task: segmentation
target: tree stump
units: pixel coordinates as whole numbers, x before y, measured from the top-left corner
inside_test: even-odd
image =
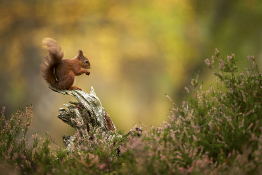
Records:
[[[58,118],[62,120],[65,123],[74,128],[76,132],[80,133],[80,137],[87,139],[91,129],[95,130],[98,129],[103,132],[116,132],[116,128],[109,115],[102,106],[102,104],[96,94],[92,86],[89,94],[81,90],[58,90],[53,88],[49,86],[50,89],[56,92],[60,93],[64,95],[70,95],[74,97],[78,102],[73,102],[69,101],[70,104],[63,104],[69,109],[60,108]],[[72,145],[74,145],[75,136],[62,135],[63,141],[68,151],[72,151]]]

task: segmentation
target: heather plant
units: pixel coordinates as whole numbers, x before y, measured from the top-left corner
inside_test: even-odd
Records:
[[[250,150],[250,154],[248,154],[248,160],[254,160],[253,152],[258,149],[259,143],[259,139],[261,135],[262,123],[260,115],[262,111],[261,107],[262,93],[262,77],[255,60],[254,56],[248,56],[248,59],[252,61],[252,67],[244,69],[247,71],[237,74],[237,59],[233,53],[225,59],[219,59],[219,52],[217,49],[215,55],[205,61],[207,65],[213,72],[217,79],[216,89],[212,84],[207,91],[203,91],[203,84],[198,88],[198,74],[191,81],[191,87],[186,89],[189,94],[188,100],[183,102],[182,109],[177,108],[173,108],[171,118],[171,126],[172,130],[178,132],[176,135],[182,142],[191,148],[197,148],[199,155],[207,155],[213,163],[217,166],[224,163],[231,165],[237,156],[244,154],[244,151]],[[183,159],[186,166],[191,165],[193,160],[185,154]],[[219,69],[215,71],[215,60],[219,60]],[[184,151],[181,148],[180,153]]]
[[[234,54],[229,56],[225,59],[220,59],[218,50],[217,49],[215,55],[205,61],[208,66],[216,77],[217,82],[216,89],[212,84],[207,91],[203,91],[203,83],[199,88],[198,74],[192,79],[190,88],[185,88],[190,96],[182,103],[182,108],[175,107],[171,110],[170,123],[163,122],[160,127],[154,128],[148,133],[144,134],[144,140],[136,139],[131,143],[128,142],[123,152],[127,153],[140,165],[144,165],[133,168],[138,171],[139,167],[144,170],[139,172],[151,172],[157,174],[171,174],[175,172],[183,173],[193,173],[206,172],[207,175],[212,171],[217,173],[222,172],[236,172],[240,171],[248,173],[255,172],[261,164],[261,133],[262,125],[260,117],[261,112],[261,100],[262,78],[257,65],[253,56],[248,56],[248,59],[252,61],[252,68],[245,68],[245,72],[237,73],[237,60]],[[215,71],[215,60],[219,61],[219,68]]]
[[[1,119],[1,123],[0,127],[1,133],[0,138],[1,142],[0,147],[0,151],[3,153],[8,153],[7,155],[3,155],[7,158],[13,159],[14,153],[15,152],[19,150],[19,151],[24,153],[24,149],[27,145],[26,144],[26,137],[25,137],[31,123],[32,117],[32,112],[30,108],[26,108],[25,114],[23,111],[19,110],[16,114],[12,116],[10,120],[6,120],[4,115],[5,107],[2,108]],[[22,135],[20,141],[16,138],[20,135]]]
[[[218,79],[216,90],[212,85],[209,90],[205,92],[201,90],[199,91],[194,91],[190,100],[190,108],[195,110],[195,118],[200,130],[200,140],[197,144],[204,146],[204,151],[209,153],[209,157],[213,157],[214,161],[222,162],[227,161],[228,163],[235,158],[230,156],[233,150],[243,153],[243,147],[251,148],[253,152],[256,148],[257,150],[258,139],[261,134],[262,124],[260,117],[259,117],[262,111],[261,107],[262,91],[262,79],[261,72],[259,72],[258,67],[253,56],[247,58],[252,61],[252,68],[247,68],[245,73],[241,72],[238,76],[237,71],[237,60],[234,54],[233,54],[225,59],[220,59],[219,58],[219,51],[216,49],[216,55],[211,57],[211,60],[206,60],[207,64],[214,74]],[[214,70],[214,59],[219,59],[219,66],[219,72]],[[196,83],[192,83],[193,87],[195,88]],[[253,158],[251,154],[249,158]]]
[[[248,57],[252,64],[252,68],[246,68],[244,72],[238,73],[237,64],[237,59],[234,54],[223,59],[218,56],[220,51],[216,50],[215,55],[205,61],[216,79],[216,85],[211,85],[207,90],[203,89],[204,84],[199,82],[199,74],[194,75],[190,87],[186,88],[188,95],[180,108],[167,96],[174,106],[170,111],[169,122],[163,122],[157,127],[139,129],[135,126],[127,135],[122,132],[115,133],[103,132],[98,128],[89,131],[85,138],[82,137],[83,132],[88,132],[82,130],[76,133],[72,150],[58,147],[50,134],[40,137],[37,133],[32,135],[33,143],[29,144],[26,137],[32,118],[32,106],[24,111],[20,110],[8,120],[4,117],[4,107],[1,114],[0,157],[0,170],[5,174],[11,173],[16,174],[262,174],[262,123],[261,119],[262,77],[253,55]]]
[[[7,121],[4,114],[5,108],[5,107],[2,108],[1,117],[1,121],[0,128],[1,132],[0,139],[0,149],[1,155],[0,159],[1,163],[3,161],[10,162],[18,160],[23,159],[25,154],[26,154],[26,149],[28,145],[25,137],[31,123],[32,117],[32,112],[30,108],[26,108],[26,111],[24,112],[20,110],[8,120]],[[20,136],[20,139],[17,138]]]

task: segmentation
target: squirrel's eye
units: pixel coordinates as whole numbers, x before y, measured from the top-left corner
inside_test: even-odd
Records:
[[[85,62],[86,63],[88,63],[87,59]]]

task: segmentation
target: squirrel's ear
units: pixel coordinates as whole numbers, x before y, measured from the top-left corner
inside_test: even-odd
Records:
[[[78,56],[77,57],[78,59],[82,59],[83,55],[83,53],[80,49],[78,52]]]
[[[82,50],[79,50],[78,54],[79,56],[83,56],[83,54]]]

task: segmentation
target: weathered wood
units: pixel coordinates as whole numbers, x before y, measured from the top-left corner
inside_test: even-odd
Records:
[[[65,90],[61,91],[50,87],[49,88],[54,91],[66,95],[70,95],[74,97],[78,102],[73,102],[69,101],[70,104],[64,104],[69,109],[60,108],[58,118],[62,120],[62,121],[75,129],[79,133],[82,138],[88,138],[88,135],[91,129],[98,129],[103,132],[116,132],[116,128],[109,115],[102,106],[102,105],[94,90],[92,86],[91,89],[90,94],[80,90]],[[69,151],[73,149],[72,147],[75,137],[76,136],[69,136],[63,135],[63,141],[65,145]]]

